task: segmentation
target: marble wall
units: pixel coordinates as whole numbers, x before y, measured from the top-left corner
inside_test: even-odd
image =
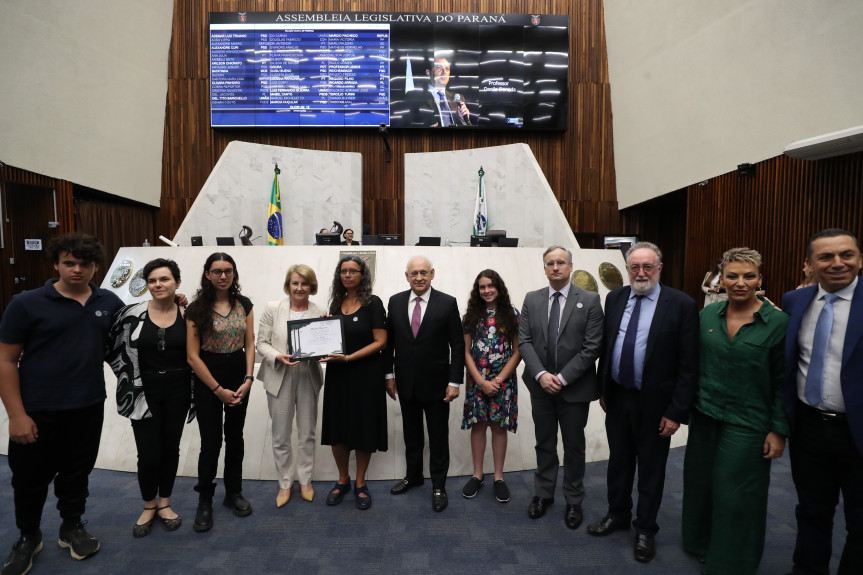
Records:
[[[443,152],[405,154],[405,245],[414,245],[420,236],[440,236],[444,245],[468,244],[472,233],[479,178],[478,170],[483,167],[489,229],[505,229],[508,237],[519,238],[519,246],[540,247],[556,244],[578,247],[577,242],[554,194],[528,145],[514,144],[502,146]]]
[[[412,255],[423,254],[430,258],[436,270],[433,286],[456,297],[463,313],[473,280],[480,270],[489,267],[498,271],[506,282],[514,304],[519,308],[527,291],[547,285],[541,260],[542,248],[388,247],[371,246],[357,251],[367,257],[375,272],[375,293],[386,303],[390,295],[409,288],[404,273],[406,263]],[[316,270],[321,289],[310,299],[322,307],[326,306],[333,271],[344,248],[326,246],[238,247],[224,248],[235,258],[244,293],[261,309],[265,302],[285,297],[281,290],[287,268],[296,263],[304,263]],[[244,476],[249,479],[275,479],[265,392],[257,381],[250,395],[250,405],[245,429],[246,449]],[[130,471],[135,471],[136,451],[130,423],[116,413],[114,376],[106,367],[106,414],[101,448],[97,462],[97,467]],[[152,258],[167,257],[179,262],[183,275],[181,291],[192,296],[199,285],[203,263],[213,247],[136,247],[121,249],[108,271],[108,277],[123,260],[132,260],[136,271]],[[510,434],[505,471],[511,471],[535,468],[534,434],[529,393],[520,382],[519,389],[519,424],[517,433]],[[389,450],[373,456],[369,473],[371,479],[403,478],[405,470],[400,407],[397,402],[387,400],[388,410]],[[463,394],[453,402],[450,416],[451,476],[467,475],[472,472],[468,431],[461,430]],[[573,255],[576,272],[588,281],[592,278],[603,300],[608,290],[602,282],[598,266],[609,263],[622,272],[624,261],[618,250],[576,250]],[[604,414],[594,401],[586,431],[588,461],[607,459],[608,451],[604,427]],[[197,424],[186,425],[181,446],[180,475],[195,476],[200,441]],[[338,475],[328,446],[318,445],[314,480],[334,480]],[[108,279],[103,286],[114,290],[127,304],[149,298],[148,293],[136,298],[129,293],[128,283],[116,289],[110,288]],[[5,451],[9,439],[5,412],[0,406],[0,450]],[[685,444],[685,428],[673,438],[673,446]],[[486,472],[493,470],[489,440],[485,460]]]
[[[204,246],[216,246],[216,237],[232,236],[239,245],[238,234],[244,224],[252,228],[254,245],[267,246],[267,221],[275,164],[279,166],[281,173],[279,177],[285,245],[312,245],[319,229],[333,227],[333,221],[339,221],[344,227],[356,230],[355,239],[361,240],[362,224],[362,161],[360,153],[332,152],[290,148],[235,141],[228,145],[204,185],[172,241],[184,246],[191,246],[191,236],[202,236]]]

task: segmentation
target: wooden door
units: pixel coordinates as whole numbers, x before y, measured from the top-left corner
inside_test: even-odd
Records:
[[[47,257],[47,247],[51,240],[61,234],[56,224],[54,190],[50,188],[21,184],[7,183],[3,191],[5,227],[3,257],[7,259],[9,273],[4,275],[2,281],[7,284],[4,291],[13,294],[41,286],[49,279],[56,276],[53,264]]]

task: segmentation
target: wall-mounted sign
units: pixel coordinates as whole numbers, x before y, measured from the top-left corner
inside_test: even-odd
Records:
[[[42,251],[42,239],[25,239],[24,241],[25,251]]]

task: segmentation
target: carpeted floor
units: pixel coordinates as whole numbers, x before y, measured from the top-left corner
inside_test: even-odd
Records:
[[[295,492],[288,506],[275,508],[276,483],[260,481],[245,482],[245,494],[255,508],[252,516],[236,518],[217,500],[214,529],[202,535],[191,530],[197,499],[192,478],[179,478],[174,492],[174,509],[183,516],[184,524],[177,532],[165,532],[158,524],[147,538],[134,540],[130,532],[142,506],[134,473],[95,470],[91,476],[87,518],[89,530],[101,539],[102,549],[94,556],[79,563],[55,544],[59,523],[54,496],[50,494],[41,525],[46,545],[36,559],[32,574],[247,574],[476,573],[699,574],[701,565],[681,549],[679,525],[682,494],[683,448],[677,448],[669,456],[665,496],[660,516],[656,559],[648,565],[637,564],[632,557],[633,532],[618,532],[602,539],[587,535],[585,525],[603,516],[606,508],[605,462],[588,463],[586,481],[585,524],[573,532],[564,526],[563,515],[565,507],[559,485],[557,499],[546,516],[536,521],[527,518],[527,507],[532,495],[532,472],[510,473],[505,477],[513,495],[509,504],[495,502],[488,475],[485,486],[473,500],[464,499],[460,493],[466,477],[449,478],[450,506],[442,513],[432,512],[430,482],[399,497],[388,494],[392,481],[369,482],[374,506],[364,513],[355,508],[351,494],[337,507],[327,507],[324,501],[331,484],[316,483],[316,500],[308,504]],[[790,572],[795,533],[794,509],[796,502],[787,455],[774,463],[770,495],[767,541],[760,574],[778,575]],[[10,474],[5,456],[0,456],[0,553],[3,559],[17,536],[14,521]],[[839,509],[834,534],[834,570],[845,538],[844,521]]]

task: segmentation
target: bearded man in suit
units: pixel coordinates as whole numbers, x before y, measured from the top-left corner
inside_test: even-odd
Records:
[[[639,562],[650,562],[655,556],[654,538],[659,529],[656,521],[663,493],[666,465],[671,437],[688,418],[688,412],[695,400],[699,362],[699,316],[696,302],[684,293],[660,284],[662,253],[656,245],[649,242],[638,242],[627,251],[626,260],[630,283],[607,294],[605,309],[605,343],[600,368],[603,393],[601,404],[606,411],[606,428],[610,452],[607,475],[609,508],[606,516],[587,528],[591,535],[604,536],[621,529],[629,529],[633,503],[631,494],[636,466],[638,471],[638,501],[635,520],[631,522],[636,531],[634,557]]]

